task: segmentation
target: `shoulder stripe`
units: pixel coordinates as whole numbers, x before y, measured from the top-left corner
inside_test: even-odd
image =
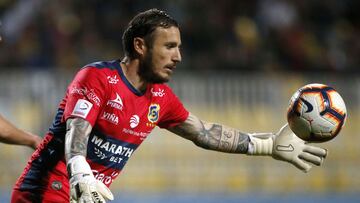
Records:
[[[114,60],[110,61],[100,61],[92,63],[85,65],[82,69],[90,67],[100,68],[98,69],[108,68],[112,70],[114,70],[118,69],[117,67],[119,63],[119,60]]]

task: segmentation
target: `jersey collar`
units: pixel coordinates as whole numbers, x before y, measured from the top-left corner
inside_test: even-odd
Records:
[[[136,95],[139,96],[143,96],[146,92],[147,91],[143,92],[142,92],[138,90],[129,82],[124,73],[120,65],[121,61],[120,60],[116,60],[116,66],[118,73],[120,76],[122,80],[125,84],[130,90],[132,92]]]

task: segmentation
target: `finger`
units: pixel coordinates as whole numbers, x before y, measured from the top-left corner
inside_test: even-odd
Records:
[[[297,157],[292,161],[292,164],[298,168],[299,169],[306,173],[311,169],[311,165],[305,162],[301,159]]]
[[[114,200],[114,197],[112,193],[108,187],[103,183],[101,181],[97,180],[96,184],[96,188],[97,190],[102,196],[103,197],[107,200]]]
[[[306,145],[306,146],[303,151],[310,153],[316,156],[323,157],[325,158],[326,157],[328,152],[327,150],[322,148],[309,145]]]
[[[318,166],[320,166],[322,164],[323,160],[323,158],[318,156],[316,156],[312,154],[304,152],[305,153],[301,153],[299,156],[299,158],[306,161],[314,164]]]

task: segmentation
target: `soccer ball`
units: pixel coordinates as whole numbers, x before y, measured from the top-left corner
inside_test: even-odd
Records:
[[[305,141],[312,142],[324,142],[332,139],[338,135],[345,123],[347,113],[345,104],[339,93],[331,87],[321,84],[308,84],[296,91],[290,100],[287,115],[288,123],[291,129],[297,136]]]

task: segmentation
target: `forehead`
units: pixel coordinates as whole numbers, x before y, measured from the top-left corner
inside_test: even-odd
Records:
[[[181,43],[180,35],[180,31],[178,27],[173,26],[168,28],[158,27],[155,29],[153,37],[154,37],[154,43],[175,42],[179,44]]]

